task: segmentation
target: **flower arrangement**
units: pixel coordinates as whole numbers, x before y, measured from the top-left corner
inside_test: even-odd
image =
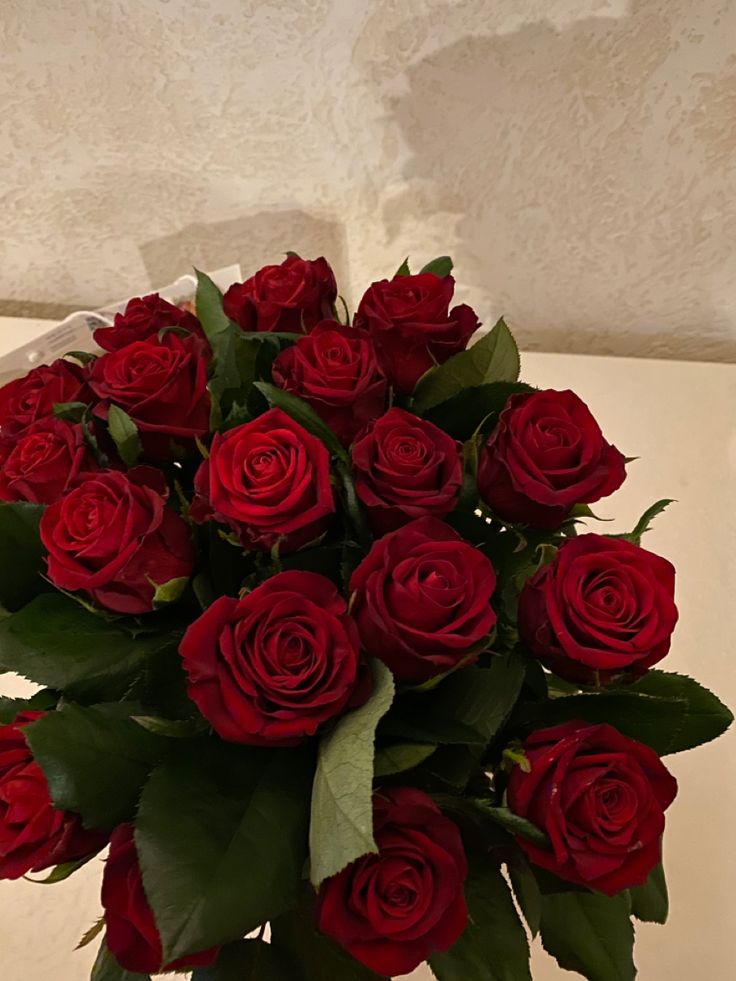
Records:
[[[667,895],[661,859],[665,816],[678,788],[661,757],[713,740],[732,722],[730,711],[692,679],[661,670],[677,619],[673,565],[640,545],[650,522],[670,501],[659,501],[627,534],[589,532],[592,505],[621,486],[630,462],[604,435],[588,407],[571,391],[537,390],[519,380],[519,352],[503,319],[469,345],[481,324],[469,305],[453,305],[452,262],[441,256],[413,275],[405,261],[393,278],[370,285],[351,322],[326,259],[307,261],[292,253],[222,294],[200,273],[194,315],[153,295],[132,300],[111,327],[95,331],[96,353],[74,352],[0,388],[0,670],[17,672],[40,687],[32,698],[0,700],[0,877],[64,880],[109,845],[101,883],[102,916],[82,941],[102,935],[92,981],[141,981],[163,971],[191,970],[193,981],[372,981],[403,975],[427,960],[438,981],[529,980],[529,938],[537,935],[562,966],[595,981],[634,979],[632,918],[665,922]]]

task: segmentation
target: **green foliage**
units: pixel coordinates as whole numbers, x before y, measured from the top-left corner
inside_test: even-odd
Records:
[[[495,806],[483,801],[478,800],[472,802],[481,814],[487,817],[514,835],[522,837],[540,847],[549,847],[549,840],[544,832],[530,821],[521,817],[505,807]]]
[[[312,796],[310,832],[310,875],[312,883],[317,886],[325,879],[336,874],[358,857],[376,850],[373,831],[372,786],[374,770],[374,744],[377,724],[390,707],[394,694],[394,682],[390,671],[380,661],[373,661],[374,690],[370,698],[363,706],[343,716],[321,740]]]
[[[37,884],[52,885],[67,879],[75,872],[87,864],[95,855],[89,855],[79,859],[57,865],[43,878],[38,879],[25,876],[26,881],[30,881]]]
[[[196,969],[193,973],[191,981],[294,981],[293,964],[275,944],[271,944],[258,939],[248,939],[224,946],[215,964],[209,967]]]
[[[296,904],[307,853],[308,803],[313,767],[310,750],[237,747],[210,740],[187,746],[153,772],[142,793],[136,826],[136,841],[146,891],[162,937],[165,961],[239,938]]]
[[[508,872],[516,900],[525,920],[532,937],[536,938],[540,928],[542,911],[542,894],[534,874],[525,857],[520,852],[515,854],[513,860],[508,862]]]
[[[488,855],[471,854],[469,858],[470,870],[465,890],[469,913],[469,922],[464,932],[449,952],[432,955],[428,961],[438,981],[530,981],[529,949],[525,932],[516,912],[511,893],[498,866]]]
[[[139,460],[142,450],[140,438],[136,424],[126,412],[115,404],[110,404],[107,419],[110,434],[124,463],[130,467],[134,466]]]
[[[177,601],[181,597],[189,582],[189,577],[178,577],[161,584],[155,584],[155,591],[153,599],[153,606],[156,608],[170,604]]]
[[[55,403],[53,409],[53,415],[57,418],[68,420],[74,422],[80,422],[87,411],[88,407],[86,403],[78,401]]]
[[[19,713],[30,711],[46,711],[55,707],[59,697],[59,693],[48,689],[44,689],[29,698],[13,698],[0,696],[0,725],[11,723]]]
[[[44,570],[44,551],[39,534],[39,523],[45,507],[24,502],[0,502],[0,597],[0,605],[9,611],[14,612],[39,593],[49,588],[42,577]]]
[[[330,452],[343,462],[347,462],[349,456],[333,432],[304,400],[272,384],[264,382],[256,382],[254,387],[264,395],[270,405],[278,407],[308,431],[321,440]]]
[[[44,772],[54,804],[59,808],[80,814],[86,827],[110,828],[132,818],[140,791],[151,769],[169,745],[128,719],[119,705],[89,707],[67,704],[28,726],[24,731],[34,757]]]
[[[410,743],[399,743],[384,748],[376,753],[374,771],[376,777],[388,776],[404,772],[413,768],[421,763],[435,752],[436,746],[432,744]]]
[[[478,431],[488,433],[496,423],[499,415],[512,395],[535,391],[533,387],[522,382],[510,381],[501,381],[465,388],[450,398],[428,409],[424,414],[427,419],[460,441],[465,441]]]
[[[430,273],[442,278],[451,274],[453,269],[453,262],[450,256],[440,256],[430,261],[424,265],[420,271],[422,274]]]
[[[647,880],[643,885],[630,888],[629,892],[631,900],[631,912],[638,920],[663,924],[668,920],[669,904],[668,892],[663,865],[659,863],[652,871]]]
[[[92,971],[90,981],[151,981],[150,976],[131,972],[120,967],[108,949],[104,937]]]
[[[518,348],[504,320],[500,319],[492,329],[466,350],[455,355],[442,364],[431,369],[419,380],[414,392],[412,408],[421,414],[447,400],[467,387],[483,385],[492,382],[513,382],[518,379],[520,364]]]
[[[410,258],[406,257],[397,270],[393,278],[411,275],[409,264],[409,259]]]
[[[673,499],[662,499],[655,503],[643,513],[632,532],[614,536],[631,542],[637,545],[641,545],[641,540],[644,534],[651,529],[651,523],[654,518],[665,510],[670,504],[675,503]]]
[[[590,981],[632,981],[637,976],[632,954],[634,934],[630,918],[629,898],[625,893],[611,898],[602,895],[583,892],[556,893],[542,896],[541,938],[544,947],[565,970],[577,971]]]

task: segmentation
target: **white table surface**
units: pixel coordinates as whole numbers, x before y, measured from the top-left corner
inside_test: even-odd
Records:
[[[572,388],[589,404],[607,436],[628,456],[638,456],[623,487],[611,498],[597,505],[596,512],[618,519],[605,529],[628,530],[648,504],[666,496],[679,501],[657,519],[644,544],[672,560],[678,570],[677,599],[681,615],[672,651],[661,667],[693,675],[732,706],[736,706],[736,409],[736,365],[724,365],[532,353],[523,357],[523,379],[543,387]],[[717,742],[666,760],[680,783],[680,794],[668,813],[665,862],[670,889],[671,911],[668,926],[637,925],[636,961],[642,981],[729,981],[736,976],[734,947],[736,860],[733,831],[736,820],[736,735],[733,730]],[[66,882],[52,887],[0,881],[0,957],[2,981],[85,981],[95,950],[72,952],[79,938],[99,915],[98,888],[101,866],[97,859]],[[568,978],[536,944],[532,960],[535,981]],[[27,689],[22,680],[0,676],[0,694],[19,695]],[[19,325],[0,318],[0,345]],[[432,977],[424,967],[411,975],[412,981],[428,981]],[[30,337],[27,320],[19,337]]]

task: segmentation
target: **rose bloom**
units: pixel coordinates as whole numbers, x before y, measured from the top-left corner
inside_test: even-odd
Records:
[[[304,399],[333,431],[344,445],[348,446],[359,431],[383,412],[386,398],[387,382],[377,363],[373,343],[368,332],[342,326],[335,321],[322,321],[311,333],[280,353],[274,361],[272,371],[274,384]]]
[[[426,794],[414,788],[395,788],[374,793],[374,832],[378,853],[366,855],[323,884],[318,895],[317,916],[319,929],[343,946],[353,957],[383,977],[409,973],[433,953],[450,949],[465,929],[469,917],[462,887],[467,875],[467,863],[459,831]]]
[[[329,454],[324,444],[279,409],[271,409],[256,419],[214,436],[207,461],[202,463],[195,477],[196,497],[189,515],[197,522],[213,519],[230,527],[247,547],[269,551],[277,542],[282,552],[299,548],[317,539],[327,528],[328,520],[335,510],[329,467]]]
[[[197,318],[190,312],[179,308],[160,297],[158,293],[153,293],[146,296],[134,298],[128,301],[124,313],[116,313],[114,319],[114,326],[98,328],[93,333],[94,341],[105,351],[115,351],[137,341],[155,339],[161,330],[168,327],[178,327],[204,338],[201,326]]]
[[[188,680],[188,695],[224,740],[257,745],[293,745],[314,734],[320,725],[366,698],[371,688],[361,664],[358,634],[345,602],[329,579],[311,572],[291,571],[277,574],[240,599],[220,597],[187,629],[179,648]]]
[[[106,931],[105,938],[109,950],[120,966],[127,971],[148,975],[211,965],[219,954],[219,947],[189,955],[168,964],[163,964],[163,953],[161,940],[154,916],[145,894],[134,838],[132,825],[124,824],[117,827],[111,836],[110,849],[103,876],[101,896]]]
[[[571,391],[546,390],[511,396],[479,457],[478,488],[481,497],[502,520],[514,523],[526,523],[539,528],[556,528],[563,522],[575,504],[596,502],[619,488],[625,479],[625,458],[615,447],[606,442],[597,423],[583,401]]]
[[[612,725],[572,722],[535,732],[524,742],[524,752],[532,770],[528,774],[515,766],[508,785],[508,803],[511,810],[546,831],[552,847],[548,851],[521,838],[517,840],[532,862],[564,879],[611,896],[631,886],[643,884],[661,858],[661,838],[665,825],[664,812],[676,796],[678,784],[652,749],[621,734]]]
[[[451,356],[465,349],[469,339],[480,324],[473,309],[463,303],[450,310],[455,282],[453,276],[440,277],[430,272],[415,275],[399,276],[372,284],[361,300],[354,319],[355,326],[368,329],[376,345],[380,364],[396,391],[403,394],[410,394],[420,377],[437,363],[444,363]]]
[[[417,684],[451,669],[472,655],[473,649],[487,641],[497,619],[490,603],[497,579],[490,561],[481,551],[465,541],[450,527],[438,519],[426,516],[380,538],[352,575],[349,588],[354,595],[352,611],[356,620],[364,649],[387,664],[400,683]]]
[[[0,435],[3,439],[16,436],[34,423],[53,415],[55,403],[79,401],[87,402],[90,397],[84,369],[76,363],[59,359],[50,364],[38,366],[22,377],[11,381],[0,388]]]
[[[30,872],[38,872],[56,865],[77,860],[99,851],[107,843],[108,833],[84,830],[79,815],[55,808],[50,797],[47,782],[42,770],[34,760],[23,733],[24,727],[43,717],[44,712],[28,711],[19,714],[12,723],[0,727],[0,879],[16,879]]]
[[[443,517],[455,508],[463,480],[462,445],[433,424],[399,408],[393,408],[383,415],[354,442],[351,453],[356,476],[356,493],[368,510],[372,527],[379,533],[395,529],[409,520],[426,515]]]
[[[166,505],[167,488],[161,472],[147,467],[138,467],[126,473],[108,470],[84,476],[61,500],[49,506],[40,522],[40,538],[48,552],[48,576],[55,586],[69,590],[83,590],[101,607],[118,613],[137,614],[152,610],[155,587],[190,575],[193,567],[193,549],[187,523]]]
[[[307,333],[320,321],[332,317],[337,291],[334,275],[327,261],[322,257],[312,260],[305,260],[292,255],[279,264],[265,266],[243,283],[232,285],[225,294],[223,304],[224,312],[244,330],[249,332],[258,331]]]
[[[525,585],[520,598],[518,619],[520,635],[528,650],[560,677],[584,683],[607,682],[639,676],[668,653],[678,614],[674,601],[675,570],[667,560],[627,541],[593,534],[587,534],[565,541],[550,564],[542,567]]]
[[[39,504],[49,504],[59,499],[69,484],[81,471],[90,472],[97,469],[97,465],[85,441],[81,425],[53,417],[49,417],[30,426],[13,440],[0,440],[0,501],[26,501]]]
[[[184,449],[190,448],[195,438],[205,435],[209,430],[210,398],[207,386],[207,349],[201,340],[193,335],[183,337],[168,331],[160,340],[154,338],[138,341],[96,359],[90,370],[90,385],[100,401],[94,412],[102,418],[107,418],[110,404],[115,404],[127,412],[138,428],[145,456],[162,459],[172,456],[172,443],[180,445]]]

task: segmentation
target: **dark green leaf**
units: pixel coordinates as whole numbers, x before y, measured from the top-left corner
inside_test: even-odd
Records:
[[[634,543],[640,546],[642,537],[651,527],[651,523],[654,518],[665,510],[671,504],[676,502],[672,499],[663,499],[658,501],[645,511],[637,523],[634,529],[630,533],[614,536]]]
[[[105,923],[104,916],[101,916],[83,935],[74,950],[78,950],[87,947],[105,928]]]
[[[516,912],[510,891],[499,868],[489,856],[475,853],[469,857],[470,871],[465,890],[469,913],[469,922],[460,938],[448,953],[435,954],[428,959],[433,972],[438,981],[532,981],[529,966],[529,948],[525,932]]]
[[[173,642],[168,635],[143,635],[135,638],[115,625],[88,611],[68,597],[56,592],[38,596],[18,612],[0,622],[0,671],[14,671],[33,682],[70,693],[79,698],[116,699],[126,692],[131,682],[142,670],[150,657]]]
[[[272,939],[284,953],[290,957],[294,970],[291,981],[390,981],[376,974],[355,960],[334,942],[319,932],[314,925],[314,912],[308,907],[296,912],[291,912],[271,922]]]
[[[56,418],[64,419],[76,422],[80,422],[85,414],[88,407],[86,403],[78,401],[55,403],[53,409],[53,413]]]
[[[44,711],[55,708],[60,694],[56,691],[45,689],[26,699],[18,698],[0,697],[0,725],[11,723],[19,713],[30,711]]]
[[[337,464],[337,471],[341,482],[344,507],[358,541],[367,549],[371,541],[369,527],[356,492],[353,475],[348,465],[340,461]]]
[[[399,267],[394,275],[394,278],[402,277],[411,275],[409,264],[409,260],[407,256]]]
[[[71,351],[65,353],[64,357],[73,358],[83,365],[89,364],[96,360],[97,355],[90,352],[80,351]]]
[[[435,752],[436,746],[431,744],[403,743],[386,747],[376,753],[374,773],[376,777],[387,776],[404,772],[413,768],[426,759]]]
[[[292,962],[274,945],[258,939],[248,939],[229,944],[223,948],[215,964],[209,967],[196,969],[193,973],[191,981],[296,981]]]
[[[154,911],[162,938],[166,962],[238,938],[296,904],[307,850],[309,791],[313,771],[311,750],[273,750],[239,747],[208,741],[157,768],[144,788],[136,824],[136,840],[146,893]]]
[[[316,887],[325,879],[336,874],[361,855],[376,851],[373,828],[372,786],[373,782],[375,733],[378,722],[390,707],[394,694],[393,678],[388,668],[378,661],[372,663],[374,682],[374,692],[364,705],[342,717],[321,740],[313,790],[310,829],[310,843],[311,881]]]
[[[59,808],[80,814],[86,827],[111,828],[133,816],[140,791],[154,763],[161,755],[168,741],[160,740],[124,716],[120,706],[85,707],[68,704],[28,726],[24,731],[34,757],[44,772],[54,804]]]
[[[473,801],[478,811],[514,835],[520,836],[542,848],[549,847],[549,840],[544,832],[534,824],[526,819],[521,817],[505,807],[491,805],[481,801]]]
[[[110,404],[107,419],[110,435],[114,442],[121,458],[127,466],[132,467],[137,463],[142,451],[138,429],[135,423],[126,412],[115,404]]]
[[[490,331],[467,349],[453,356],[443,364],[431,369],[418,382],[414,392],[413,409],[421,414],[447,400],[468,387],[484,385],[491,382],[513,382],[518,379],[520,364],[518,348],[504,320],[500,319]]]
[[[662,862],[652,870],[647,880],[643,885],[630,888],[631,908],[632,914],[641,921],[652,922],[662,924],[666,922],[669,910],[668,891]]]
[[[544,948],[553,956],[564,969],[578,972],[590,981],[632,981],[637,975],[633,960],[633,929],[629,916],[629,900],[625,894],[613,897],[581,892],[543,895],[542,904],[541,935]]]
[[[495,425],[499,415],[512,395],[535,391],[533,387],[521,382],[494,382],[488,384],[465,388],[449,399],[436,405],[424,414],[427,419],[456,439],[463,441],[467,440],[481,427],[485,434]]]
[[[12,612],[17,610],[32,598],[49,587],[42,577],[44,549],[39,536],[39,523],[45,508],[40,505],[23,502],[8,503],[0,501],[0,599],[0,605]]]
[[[155,592],[153,598],[153,606],[156,608],[176,602],[181,596],[189,583],[189,578],[185,576],[173,579],[161,584],[154,584],[155,588]]]
[[[539,931],[541,920],[541,908],[542,898],[540,889],[536,879],[525,857],[519,853],[508,864],[508,871],[518,905],[523,914],[532,937],[536,937]]]
[[[130,972],[120,967],[108,949],[104,937],[97,958],[93,967],[90,981],[151,981],[150,976]]]
[[[67,879],[75,872],[87,864],[96,855],[92,854],[76,860],[57,865],[44,878],[36,879],[26,875],[24,879],[39,884],[52,885]]]
[[[325,445],[330,452],[344,462],[348,460],[347,453],[333,432],[304,400],[272,384],[263,382],[256,382],[254,387],[262,393],[271,406],[278,407],[308,431],[319,438]]]
[[[191,738],[206,731],[210,725],[202,718],[174,720],[150,716],[132,716],[133,721],[153,734],[170,738]]]
[[[430,273],[442,278],[451,274],[453,267],[453,262],[450,256],[440,256],[430,261],[421,268],[420,273]]]
[[[382,735],[441,745],[460,745],[485,746],[486,739],[475,730],[464,724],[455,720],[431,718],[421,720],[419,711],[412,711],[412,718],[404,718],[400,706],[397,712],[389,715],[380,725],[380,731]]]

